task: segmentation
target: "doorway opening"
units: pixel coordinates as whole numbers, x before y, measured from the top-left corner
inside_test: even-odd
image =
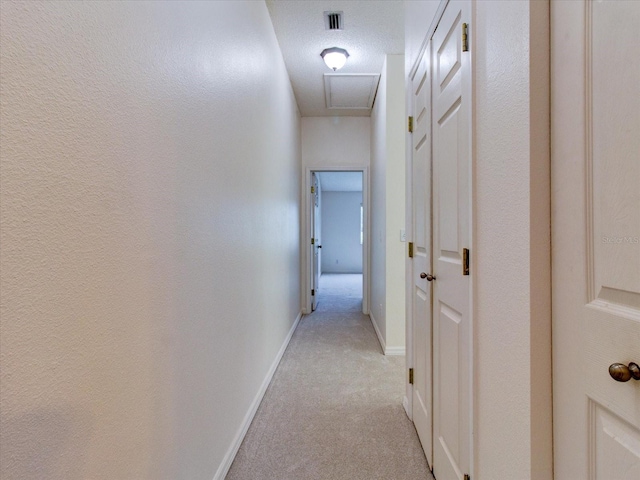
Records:
[[[311,169],[307,171],[308,194],[307,211],[307,229],[310,240],[307,251],[308,269],[307,279],[309,286],[306,305],[308,313],[314,311],[322,299],[337,295],[358,299],[358,309],[368,315],[368,239],[367,226],[368,208],[366,170],[342,169],[326,169]]]

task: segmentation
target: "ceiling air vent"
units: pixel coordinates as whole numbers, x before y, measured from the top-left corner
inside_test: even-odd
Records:
[[[324,14],[325,30],[343,30],[343,11],[337,12],[333,12],[326,11]]]

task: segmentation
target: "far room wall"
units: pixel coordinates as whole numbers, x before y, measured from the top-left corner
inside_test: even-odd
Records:
[[[321,215],[322,233],[322,273],[362,273],[363,262],[360,224],[361,218],[362,192],[344,192],[324,191]]]

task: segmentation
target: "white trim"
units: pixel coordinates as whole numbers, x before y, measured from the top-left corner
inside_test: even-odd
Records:
[[[380,78],[380,74],[366,73],[324,73],[325,104],[327,109],[331,110],[335,109],[368,110],[372,110],[378,87]],[[357,77],[362,78],[367,77],[371,77],[372,80],[367,105],[363,107],[349,106],[340,107],[331,105],[331,79],[336,77],[343,78],[352,78]]]
[[[369,313],[369,316],[382,350],[385,356],[405,356],[406,350],[404,346],[392,346],[388,347],[385,342],[384,338],[379,329],[376,321],[372,313]]]
[[[386,343],[379,329],[376,321],[372,313],[370,313],[369,316],[372,324],[374,328],[376,334],[383,353],[384,355],[386,348]]]
[[[413,311],[413,259],[406,254],[405,259],[405,343],[406,353],[405,358],[406,369],[413,368]],[[414,241],[413,222],[413,187],[412,183],[413,169],[413,146],[412,135],[406,130],[405,135],[405,171],[406,175],[405,182],[405,229],[407,236],[407,244]],[[413,421],[413,386],[406,376],[405,381],[405,395],[403,405],[409,419]],[[405,76],[405,105],[407,116],[414,116],[412,80],[410,76]]]
[[[216,473],[212,480],[224,480],[232,464],[257,411],[276,370],[303,315],[301,311],[297,317],[274,360],[260,388],[251,404],[235,437]]]
[[[406,348],[403,346],[392,346],[390,347],[386,347],[385,350],[385,355],[390,356],[405,356],[406,352]]]
[[[469,133],[470,177],[469,191],[470,204],[469,233],[469,248],[471,252],[477,252],[476,245],[476,164],[477,160],[476,149],[476,129],[477,125],[476,118],[475,90],[476,80],[475,76],[476,52],[475,43],[476,7],[475,1],[470,1],[468,13],[470,26],[468,34],[469,62],[469,77],[468,92],[470,108],[469,115],[470,126]],[[477,271],[475,254],[471,253],[471,259],[469,285],[469,363],[468,367],[470,376],[469,381],[469,474],[475,479],[476,465],[476,452],[475,433],[476,409],[480,407],[476,403],[474,386],[477,380],[475,375],[476,363],[476,350],[475,346],[476,340],[475,314],[476,310],[475,298],[476,278]]]
[[[369,167],[360,165],[356,166],[318,166],[310,165],[305,167],[303,183],[303,209],[305,217],[303,225],[304,233],[303,237],[304,253],[303,273],[304,279],[304,291],[303,314],[311,314],[311,296],[313,268],[312,264],[313,258],[310,240],[312,236],[311,227],[311,203],[308,198],[311,186],[311,172],[362,172],[363,189],[362,191],[364,214],[363,274],[363,297],[362,310],[363,314],[369,314],[369,283],[370,236],[369,225],[370,209],[369,186]]]
[[[404,396],[403,399],[402,405],[403,405],[405,412],[408,418],[412,421],[413,421],[412,416],[412,412],[409,404],[409,400],[407,396]]]

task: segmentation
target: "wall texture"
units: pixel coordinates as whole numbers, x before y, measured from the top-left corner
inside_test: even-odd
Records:
[[[404,55],[386,55],[375,105],[372,113],[371,142],[371,196],[372,200],[371,219],[371,312],[386,353],[405,353],[405,251],[406,243],[400,241],[400,230],[405,228],[405,118]]]
[[[552,478],[551,383],[550,232],[549,157],[549,19],[548,2],[529,1],[517,2],[488,1],[475,4],[475,35],[472,39],[475,58],[476,157],[475,166],[475,241],[477,254],[471,256],[477,273],[475,277],[475,416],[475,471],[477,479],[512,478],[543,480]],[[499,379],[495,374],[498,369],[502,372]]]
[[[0,7],[1,187],[1,415],[0,476],[4,479],[211,479],[217,473],[299,311],[300,140],[297,108],[266,7],[263,2],[2,2]]]
[[[302,154],[303,166],[308,167],[318,168],[335,167],[368,167],[370,162],[370,117],[302,117],[301,122]]]
[[[362,192],[337,192],[329,191],[322,194],[323,203],[321,208],[322,226],[322,273],[362,273],[363,264],[362,247],[360,240],[360,216],[362,201]]]

